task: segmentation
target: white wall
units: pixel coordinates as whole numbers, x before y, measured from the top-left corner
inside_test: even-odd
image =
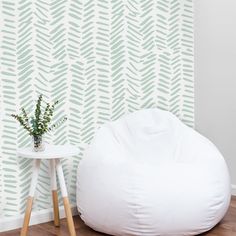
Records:
[[[236,0],[196,0],[195,3],[195,100],[195,109],[196,129],[209,138],[217,145],[227,161],[231,175],[232,183],[236,185]]]

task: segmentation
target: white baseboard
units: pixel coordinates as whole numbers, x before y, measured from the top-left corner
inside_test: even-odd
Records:
[[[24,215],[18,215],[18,216],[2,218],[0,218],[0,232],[8,231],[11,230],[19,228],[21,228],[23,223]],[[53,220],[53,209],[51,208],[49,209],[41,210],[36,212],[32,212],[30,221],[30,225],[33,225],[48,222]],[[60,218],[65,218],[65,214],[63,206],[59,207]],[[76,206],[72,206],[71,211],[72,209],[72,215],[78,215],[77,207]]]
[[[234,196],[236,196],[236,185],[233,185],[232,183],[231,188],[231,194]]]

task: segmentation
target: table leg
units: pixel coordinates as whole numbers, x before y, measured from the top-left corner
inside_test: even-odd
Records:
[[[57,187],[56,176],[55,161],[56,160],[52,159],[50,161],[50,170],[51,182],[52,198],[53,202],[54,218],[54,225],[58,227],[60,226],[59,212],[58,201]]]
[[[70,234],[70,236],[76,236],[73,219],[72,216],[71,210],[69,202],[67,190],[64,178],[64,176],[61,163],[59,159],[56,159],[56,168],[60,185],[61,191],[62,194],[64,207],[67,219],[68,226]]]
[[[40,165],[40,159],[36,159],[34,162],[34,164],[32,176],[30,189],[29,194],[27,201],[25,214],[24,219],[23,226],[21,230],[21,236],[25,236],[27,235],[28,227],[30,219],[33,202],[35,192],[37,183],[38,176]]]

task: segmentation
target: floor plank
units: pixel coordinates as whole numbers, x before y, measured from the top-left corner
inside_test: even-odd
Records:
[[[230,207],[226,215],[222,221],[215,227],[210,231],[206,233],[199,235],[200,236],[236,236],[236,197],[232,197]],[[36,225],[29,227],[29,231],[28,236],[69,236],[66,220],[62,218],[61,222],[61,226],[59,227],[54,227],[54,226],[53,222],[44,223],[42,224]],[[74,220],[77,236],[106,236],[105,234],[99,233],[94,231],[87,226],[83,223],[79,216],[74,216]],[[9,232],[0,233],[0,236],[16,236],[20,235],[20,229],[16,229],[18,230],[7,231]]]

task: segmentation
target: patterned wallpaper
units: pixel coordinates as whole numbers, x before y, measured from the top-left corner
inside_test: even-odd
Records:
[[[193,0],[37,0],[2,0],[0,17],[1,39],[1,61],[0,68],[1,72],[0,89],[0,146],[1,150],[0,167],[0,217],[12,216],[24,212],[25,203],[31,179],[32,161],[27,159],[23,159],[16,156],[17,147],[30,145],[30,138],[9,115],[16,112],[23,106],[30,111],[37,97],[41,92],[49,101],[58,99],[60,103],[56,111],[55,121],[66,114],[69,120],[52,134],[46,137],[47,141],[57,144],[70,143],[79,146],[82,151],[80,155],[63,161],[63,166],[71,202],[75,205],[75,187],[77,166],[85,148],[92,138],[97,128],[106,121],[114,120],[126,113],[144,108],[157,107],[171,111],[182,119],[188,126],[193,126],[194,122],[193,71]],[[34,210],[44,209],[51,207],[50,185],[48,174],[48,162],[42,162]]]

